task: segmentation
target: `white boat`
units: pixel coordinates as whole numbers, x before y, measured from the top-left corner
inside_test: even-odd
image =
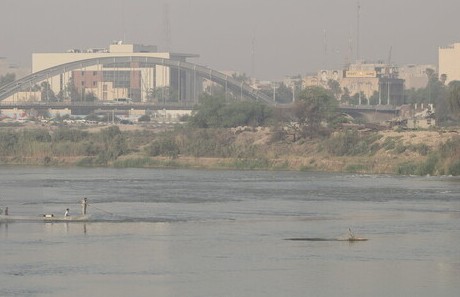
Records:
[[[89,217],[88,215],[66,216],[44,215],[36,216],[22,216],[4,215],[0,215],[0,223],[11,222],[84,222],[89,221]]]

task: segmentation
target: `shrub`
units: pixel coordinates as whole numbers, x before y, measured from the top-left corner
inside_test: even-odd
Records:
[[[402,175],[415,175],[417,172],[418,165],[413,162],[405,162],[407,163],[400,164],[397,170],[397,174]]]
[[[8,131],[0,131],[0,155],[6,155],[13,154],[17,148],[19,139],[17,134],[10,130],[6,130]]]
[[[337,156],[354,155],[367,154],[370,152],[368,143],[365,138],[360,137],[356,130],[348,130],[343,133],[336,134],[326,142],[326,148],[329,153]]]
[[[43,129],[27,129],[22,131],[21,136],[21,141],[24,142],[35,142],[33,141],[40,142],[50,142],[51,140],[51,136],[47,130]]]
[[[149,122],[151,121],[151,117],[148,115],[141,115],[143,116],[139,117],[138,122]]]
[[[54,132],[53,139],[55,141],[65,141],[78,142],[87,139],[89,135],[89,133],[78,129],[68,128],[62,127],[64,128],[60,128]]]
[[[417,168],[417,174],[420,175],[432,175],[436,173],[436,166],[439,160],[439,157],[436,155],[434,154],[430,156],[429,155],[428,159]]]
[[[453,164],[450,165],[448,170],[448,174],[455,176],[459,176],[460,174],[460,160],[458,160],[453,163]]]
[[[173,158],[177,158],[180,152],[179,148],[175,142],[174,139],[170,138],[163,138],[156,141],[149,145],[146,149],[149,156],[167,156]]]

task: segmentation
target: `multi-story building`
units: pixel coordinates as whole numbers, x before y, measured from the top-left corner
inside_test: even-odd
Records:
[[[446,75],[446,84],[452,81],[456,80],[460,80],[460,43],[454,43],[454,44],[447,46],[439,48],[439,72],[440,78],[442,75]]]
[[[396,67],[381,63],[357,63],[351,64],[344,70],[320,70],[316,77],[309,77],[309,81],[303,80],[308,85],[318,85],[328,88],[330,80],[337,81],[342,89],[348,89],[350,95],[361,94],[368,98],[378,93],[378,104],[386,105],[384,104],[398,105],[403,104],[404,84],[404,80],[398,77],[398,68]]]
[[[399,77],[405,81],[405,89],[420,89],[426,87],[429,79],[427,73],[427,69],[431,69],[436,72],[437,70],[437,66],[429,64],[423,64],[419,65],[413,64],[404,65],[399,67]]]
[[[52,90],[57,94],[64,94],[63,98],[70,97],[70,87],[75,88],[83,100],[90,93],[100,100],[113,100],[119,98],[128,98],[134,101],[148,101],[157,95],[159,89],[164,93],[166,88],[167,96],[169,100],[195,100],[192,90],[197,90],[196,86],[191,86],[192,82],[200,83],[191,79],[191,74],[186,72],[160,65],[151,65],[147,67],[134,62],[121,64],[114,63],[109,65],[96,65],[60,74],[47,80]],[[198,55],[163,52],[158,52],[156,46],[150,46],[134,44],[125,44],[121,42],[113,42],[108,49],[98,48],[85,50],[73,49],[63,53],[34,53],[32,57],[32,71],[37,72],[52,67],[72,62],[94,58],[101,58],[121,56],[132,56],[161,58],[184,61],[188,58],[198,57]]]

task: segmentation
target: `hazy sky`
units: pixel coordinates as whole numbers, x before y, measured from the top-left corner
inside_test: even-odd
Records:
[[[171,51],[200,54],[200,58],[191,61],[219,70],[233,70],[251,75],[253,71],[258,79],[280,79],[287,75],[305,74],[324,68],[341,67],[348,58],[357,59],[357,0],[97,0],[0,0],[0,57],[6,57],[12,63],[30,66],[32,52],[61,52],[71,48],[107,47],[112,40],[123,40],[127,42],[158,45],[160,49],[167,46],[166,29],[169,24]],[[360,0],[360,57],[369,60],[387,60],[392,47],[391,62],[400,64],[415,63],[437,64],[438,47],[460,41],[460,0]],[[169,7],[169,23],[165,21],[165,7]],[[251,54],[254,43],[254,61]]]

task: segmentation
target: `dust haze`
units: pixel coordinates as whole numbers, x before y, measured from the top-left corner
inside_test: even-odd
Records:
[[[59,0],[2,0],[0,12],[0,57],[6,57],[10,62],[23,66],[30,66],[32,52],[62,52],[71,48],[107,47],[113,40],[122,40],[126,42],[158,45],[160,49],[169,49],[174,52],[194,53],[201,55],[194,62],[220,70],[230,70],[248,74],[259,79],[280,79],[287,75],[307,74],[323,68],[342,67],[347,60],[364,59],[368,61],[386,60],[391,46],[393,62],[399,64],[422,63],[437,64],[438,47],[460,41],[458,12],[460,8],[460,2],[456,0],[422,1],[418,0],[359,0],[359,10],[357,0],[234,0],[230,1],[214,0],[83,0],[79,1]]]

